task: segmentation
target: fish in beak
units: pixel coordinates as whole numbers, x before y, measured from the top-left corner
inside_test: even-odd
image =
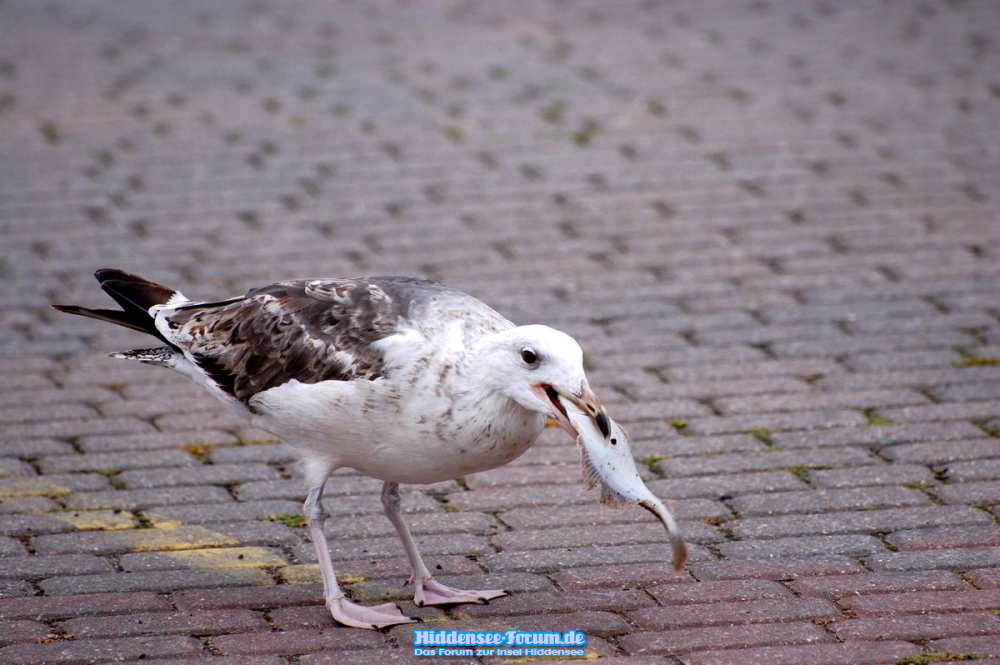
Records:
[[[671,544],[674,569],[680,572],[687,558],[686,546],[674,519],[664,504],[646,487],[637,470],[627,435],[623,428],[608,416],[606,409],[584,381],[580,396],[554,386],[540,385],[533,388],[536,394],[551,403],[555,409],[554,416],[559,426],[574,437],[581,452],[581,468],[585,486],[589,489],[596,486],[601,487],[601,503],[616,508],[637,503],[655,515],[665,527]]]

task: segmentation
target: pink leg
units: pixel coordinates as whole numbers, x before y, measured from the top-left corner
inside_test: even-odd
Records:
[[[377,629],[398,624],[414,622],[418,620],[403,615],[395,604],[389,603],[371,607],[357,605],[346,598],[339,586],[329,553],[327,541],[322,528],[326,514],[320,502],[326,477],[319,485],[311,488],[304,506],[304,511],[314,545],[324,585],[324,595],[327,607],[336,621],[347,626],[370,629]]]
[[[459,603],[485,603],[489,600],[507,594],[502,590],[461,590],[452,588],[435,581],[424,563],[413,538],[401,515],[398,483],[384,482],[381,495],[386,515],[393,525],[404,546],[412,571],[409,582],[416,585],[414,600],[418,606],[437,605]]]

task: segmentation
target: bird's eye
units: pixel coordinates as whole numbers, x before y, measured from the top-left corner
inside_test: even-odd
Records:
[[[529,365],[535,365],[538,361],[536,353],[532,349],[526,348],[521,351],[521,357],[524,362]]]

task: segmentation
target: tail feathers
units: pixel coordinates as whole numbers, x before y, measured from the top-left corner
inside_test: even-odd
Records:
[[[91,309],[70,305],[52,305],[52,308],[58,311],[109,322],[141,332],[152,333],[148,324],[143,321],[136,319],[126,312],[117,310],[97,309]],[[146,314],[146,319],[151,325],[152,319]]]
[[[150,306],[166,304],[174,298],[184,298],[179,292],[141,277],[120,270],[108,269],[102,269],[95,272],[95,276],[101,285],[102,289],[112,297],[124,310],[137,309],[147,314]]]
[[[179,292],[141,277],[120,270],[110,269],[101,269],[94,273],[103,290],[121,306],[123,311],[100,309],[91,309],[68,305],[52,305],[55,310],[110,322],[130,329],[150,334],[171,346],[173,346],[155,326],[155,322],[149,311],[152,306],[179,302],[185,300],[184,296]]]

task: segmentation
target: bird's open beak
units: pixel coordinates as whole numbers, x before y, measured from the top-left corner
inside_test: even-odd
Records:
[[[557,423],[561,427],[574,437],[578,436],[578,432],[569,419],[563,401],[577,407],[581,413],[587,414],[606,440],[610,435],[609,419],[606,408],[593,392],[588,384],[584,381],[581,388],[581,394],[577,395],[564,388],[542,384],[533,387],[533,391],[545,402],[551,404],[554,408],[553,416]]]
[[[581,452],[581,468],[585,485],[589,488],[596,486],[601,488],[601,502],[613,508],[637,503],[654,514],[665,527],[671,542],[674,568],[679,571],[687,559],[686,546],[673,517],[662,501],[650,492],[640,477],[631,453],[629,440],[625,431],[607,415],[607,410],[584,381],[580,396],[564,389],[542,384],[533,387],[533,391],[542,400],[552,405],[553,415],[560,427],[576,439]]]

